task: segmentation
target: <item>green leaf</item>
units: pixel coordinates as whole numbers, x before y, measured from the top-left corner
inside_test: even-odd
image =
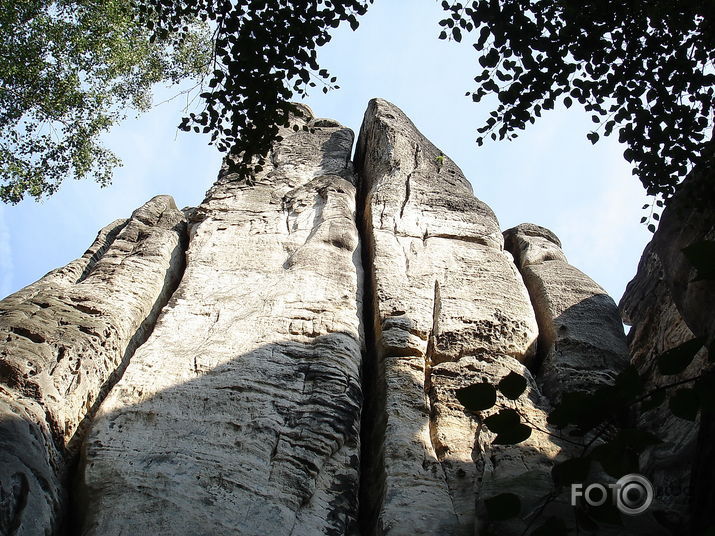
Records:
[[[503,493],[484,500],[485,505],[489,519],[495,521],[500,521],[510,519],[519,515],[521,511],[521,502],[518,496],[512,493]]]
[[[696,280],[710,280],[715,279],[715,241],[711,240],[702,240],[693,243],[682,249],[684,254],[690,263],[697,271]]]
[[[458,400],[467,410],[474,411],[479,411],[488,409],[494,406],[496,402],[497,392],[493,385],[483,381],[483,383],[474,384],[456,391],[456,396]]]
[[[685,420],[694,421],[700,408],[700,402],[698,394],[694,389],[688,388],[681,388],[676,391],[669,401],[669,406],[673,414],[674,415]]]
[[[674,375],[679,373],[686,369],[703,345],[702,339],[697,338],[693,338],[669,350],[658,356],[657,361],[658,372],[663,375]]]
[[[523,424],[519,424],[497,435],[492,444],[517,444],[524,441],[530,437],[532,430],[528,425]]]
[[[551,474],[555,484],[563,486],[567,486],[574,483],[583,482],[587,479],[591,462],[590,458],[584,458],[579,457],[568,459],[562,462],[555,464],[552,469]]]
[[[508,408],[499,411],[499,412],[488,417],[484,421],[490,431],[496,434],[500,434],[506,432],[519,425],[520,421],[520,416],[518,412],[512,408]]]
[[[512,400],[516,400],[525,390],[527,386],[527,380],[521,375],[515,372],[511,372],[501,380],[498,385],[498,388],[505,397]]]

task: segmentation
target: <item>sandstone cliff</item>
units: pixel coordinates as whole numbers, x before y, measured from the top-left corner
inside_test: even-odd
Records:
[[[152,337],[136,352],[123,377],[104,402],[84,446],[82,491],[86,505],[84,535],[181,533],[186,534],[345,534],[355,525],[358,488],[361,344],[361,296],[357,293],[362,274],[354,216],[355,188],[350,159],[352,133],[335,123],[308,117],[298,120],[314,131],[286,131],[271,155],[272,166],[255,177],[255,187],[240,185],[226,175],[214,186],[203,203],[191,212],[186,273],[160,317]]]
[[[102,399],[125,368],[135,348],[146,340],[157,317],[182,275],[186,240],[185,218],[169,196],[158,196],[135,211],[128,220],[114,222],[103,229],[84,256],[0,302],[0,441],[0,507],[4,533],[22,535],[51,534],[59,530],[66,505],[66,481],[88,423]]]
[[[0,302],[0,534],[173,535],[220,534],[255,535],[403,535],[482,534],[486,529],[485,500],[509,491],[522,498],[522,516],[490,527],[501,535],[523,534],[536,512],[559,513],[569,504],[551,500],[553,464],[573,452],[545,419],[563,392],[607,385],[628,362],[628,350],[616,306],[598,285],[568,263],[557,238],[548,230],[526,223],[503,233],[492,210],[475,196],[458,166],[426,139],[398,108],[378,98],[369,103],[352,163],[353,133],[333,120],[315,118],[307,107],[298,106],[294,129],[286,129],[251,186],[224,170],[200,206],[180,212],[168,196],[156,197],[126,220],[109,224],[82,258]],[[639,319],[630,337],[635,362],[648,372],[652,329],[680,341],[687,327],[669,320],[679,299],[693,299],[687,290],[670,290],[649,274],[626,309]],[[457,398],[458,389],[480,382],[495,384],[512,371],[526,378],[526,389],[515,401],[499,395],[495,407],[481,414],[466,411]],[[518,444],[495,445],[483,419],[502,408],[515,408],[533,428],[530,437]],[[664,479],[688,479],[668,473],[671,459],[694,450],[694,431],[681,434],[687,445],[649,453],[650,467]]]

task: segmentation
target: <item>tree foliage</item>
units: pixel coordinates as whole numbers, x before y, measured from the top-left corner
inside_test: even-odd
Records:
[[[589,478],[599,469],[615,479],[640,471],[640,456],[649,446],[659,443],[660,439],[638,425],[638,416],[663,405],[667,398],[669,411],[678,418],[694,422],[699,412],[715,409],[715,371],[710,364],[697,373],[655,386],[631,364],[620,372],[613,383],[601,386],[591,392],[565,392],[548,413],[549,430],[531,424],[512,402],[524,396],[528,382],[524,376],[511,372],[495,385],[486,382],[476,383],[457,390],[455,395],[466,411],[473,415],[495,435],[492,444],[518,444],[529,438],[533,428],[555,438],[556,442],[568,445],[570,456],[553,465],[551,473],[554,489],[542,499],[544,506],[568,493],[572,484],[589,482]],[[703,346],[703,339],[693,338],[656,357],[657,371],[662,378],[683,373]],[[576,504],[573,517],[579,528],[591,532],[606,524],[620,524],[620,514],[615,509],[605,510]],[[510,493],[503,493],[484,500],[489,523],[517,517],[521,514],[520,498]],[[558,516],[549,518],[533,534],[567,534],[566,524]],[[709,363],[715,362],[715,353],[708,352]],[[529,522],[536,523],[543,510]],[[554,523],[564,528],[555,531]],[[491,410],[487,416],[481,412]]]
[[[169,39],[176,44],[181,43],[188,30],[187,22],[196,18],[210,22],[214,28],[211,68],[206,91],[200,95],[205,101],[205,110],[183,119],[180,129],[211,134],[211,140],[221,152],[230,152],[241,176],[250,181],[252,171],[260,170],[273,141],[277,140],[279,125],[289,126],[289,113],[297,111],[288,102],[294,95],[305,96],[308,89],[320,85],[325,93],[335,86],[336,79],[318,65],[316,49],[331,40],[329,32],[344,22],[348,22],[353,30],[358,27],[357,17],[365,13],[371,0],[174,0],[142,0],[140,4],[141,18],[159,39]]]
[[[649,194],[670,198],[680,180],[700,159],[713,126],[715,74],[715,4],[710,0],[604,0],[477,0],[464,3],[441,1],[449,15],[439,23],[444,28],[439,38],[461,41],[464,33],[473,33],[482,71],[475,79],[479,86],[471,95],[476,103],[489,94],[497,94],[498,104],[479,131],[478,145],[483,143],[483,135],[489,134],[492,139],[511,139],[559,100],[568,108],[577,100],[591,115],[596,127],[586,137],[595,144],[602,134],[609,135],[617,128],[620,142],[627,144],[624,154]]]
[[[55,191],[62,178],[93,175],[100,183],[107,183],[117,159],[101,146],[99,135],[122,117],[122,108],[129,104],[143,110],[150,85],[161,80],[176,81],[207,68],[202,87],[203,110],[184,118],[179,128],[210,134],[213,145],[235,157],[230,160],[243,179],[260,169],[280,126],[289,125],[290,100],[317,86],[325,92],[336,87],[336,78],[318,65],[316,49],[331,40],[330,32],[345,21],[355,30],[372,0],[29,0],[0,0],[0,136],[0,198],[16,203],[27,193],[37,198]],[[477,138],[510,139],[559,101],[569,108],[576,100],[593,116],[594,130],[586,135],[593,142],[616,131],[627,148],[624,154],[649,194],[668,198],[691,167],[706,158],[707,139],[713,126],[715,38],[715,8],[711,0],[634,0],[626,2],[586,0],[478,0],[465,3],[443,1],[442,37],[459,41],[473,33],[481,72],[475,79],[479,86],[469,94],[476,102],[492,92],[499,99]],[[193,23],[203,21],[214,33],[202,42]]]
[[[150,43],[150,31],[136,23],[136,17],[129,0],[0,0],[0,200],[16,203],[28,195],[38,199],[55,192],[64,178],[94,177],[101,184],[107,184],[119,160],[102,145],[101,135],[125,116],[127,106],[144,111],[151,105],[151,86],[158,81],[176,82],[203,72],[208,54],[208,34],[195,24],[188,29],[182,44]]]

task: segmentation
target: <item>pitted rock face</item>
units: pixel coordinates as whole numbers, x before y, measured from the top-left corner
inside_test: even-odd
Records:
[[[474,460],[480,458],[474,419],[457,410],[450,418],[444,408],[458,408],[452,376],[474,377],[464,364],[475,354],[499,355],[516,363],[529,360],[534,354],[538,330],[527,292],[510,256],[503,251],[501,233],[494,213],[471,193],[471,187],[457,166],[423,136],[398,108],[378,98],[369,103],[358,142],[356,160],[365,215],[363,234],[374,281],[373,310],[377,378],[384,383],[385,405],[376,428],[384,429],[384,462],[376,481],[384,481],[384,501],[371,506],[385,534],[471,534],[475,529],[475,487],[483,475]],[[442,366],[455,371],[451,374],[435,374]],[[457,438],[461,440],[441,442],[440,438]]]
[[[563,392],[592,391],[601,385],[611,384],[618,373],[626,367],[629,359],[628,349],[619,312],[612,298],[588,276],[569,264],[560,248],[558,239],[550,231],[531,224],[524,224],[505,231],[505,241],[521,271],[539,322],[541,364],[538,382],[544,393],[554,401],[559,400]]]
[[[669,292],[660,260],[649,243],[643,255],[636,276],[629,284],[619,306],[626,322],[632,326],[628,336],[632,362],[646,382],[654,388],[662,385],[696,376],[707,364],[707,352],[703,348],[686,370],[676,376],[663,376],[658,373],[655,357],[693,338],[693,334],[683,320]],[[670,523],[683,526],[687,522],[690,497],[691,464],[696,452],[699,418],[694,423],[677,417],[664,404],[640,414],[638,425],[654,434],[661,442],[646,449],[641,459],[642,471],[659,491],[656,507],[666,515]]]
[[[712,353],[715,349],[715,317],[712,306],[715,295],[715,285],[711,277],[703,277],[682,250],[715,239],[715,185],[712,168],[695,168],[681,184],[662,215],[658,229],[643,253],[636,276],[629,284],[620,304],[625,321],[632,326],[628,337],[633,363],[647,382],[654,387],[695,377],[712,372]],[[705,531],[712,524],[712,506],[715,501],[715,493],[711,484],[715,474],[711,461],[715,455],[712,438],[715,432],[711,411],[702,410],[693,422],[677,417],[670,411],[668,402],[641,414],[639,424],[661,439],[661,443],[648,448],[642,457],[643,471],[660,491],[657,506],[668,525],[695,534]],[[657,372],[657,356],[697,337],[703,346],[685,370],[676,376],[664,376]],[[675,394],[672,389],[667,393],[668,399]]]
[[[505,249],[513,253],[518,265],[522,269],[529,265],[536,264],[551,260],[568,262],[561,248],[561,243],[554,233],[545,228],[532,224],[521,224],[504,232]]]

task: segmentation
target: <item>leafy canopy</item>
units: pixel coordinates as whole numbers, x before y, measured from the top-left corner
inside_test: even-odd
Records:
[[[206,70],[202,79],[204,110],[184,118],[179,128],[211,134],[211,143],[234,156],[230,160],[241,178],[251,181],[252,171],[259,171],[281,125],[289,126],[290,99],[320,85],[324,92],[336,87],[336,79],[317,64],[316,48],[330,41],[330,31],[346,21],[353,30],[373,0],[26,0],[0,0],[0,199],[17,203],[26,193],[37,198],[54,192],[63,178],[91,176],[106,185],[118,160],[100,144],[99,135],[123,117],[124,106],[146,109],[148,89],[160,80],[178,81]],[[577,100],[592,116],[596,129],[586,135],[593,143],[617,130],[627,148],[624,154],[649,194],[670,197],[679,181],[699,161],[712,164],[705,148],[712,128],[715,48],[715,4],[710,0],[583,0],[476,0],[466,3],[444,1],[441,6],[447,13],[440,38],[461,41],[464,35],[473,32],[482,72],[476,76],[477,90],[467,93],[475,102],[493,92],[499,99],[477,138],[511,139],[559,100],[568,108]],[[213,32],[203,39],[194,22],[201,21]]]
[[[278,138],[279,125],[289,126],[289,113],[298,111],[288,102],[294,95],[305,96],[308,89],[320,85],[326,93],[337,80],[317,64],[316,48],[330,41],[329,31],[346,21],[354,31],[358,26],[357,17],[364,14],[372,0],[143,0],[140,4],[141,17],[158,39],[170,39],[175,43],[181,42],[188,30],[187,22],[197,18],[211,23],[214,29],[211,68],[206,91],[199,95],[205,100],[205,109],[200,113],[184,118],[179,128],[188,131],[211,133],[211,140],[221,152],[230,152],[241,177],[250,181],[252,172],[260,170],[273,142]]]
[[[441,1],[449,16],[439,22],[444,28],[439,38],[461,41],[464,33],[474,32],[482,71],[475,79],[480,86],[470,94],[475,102],[494,92],[499,102],[479,132],[494,139],[511,139],[560,99],[568,108],[577,100],[590,113],[597,127],[586,136],[593,142],[617,129],[620,141],[628,145],[623,157],[634,164],[634,170],[649,194],[670,197],[678,183],[703,155],[712,126],[715,47],[715,8],[711,0],[635,0],[627,2],[592,0],[481,0],[464,3]],[[331,40],[328,31],[346,20],[354,30],[372,0],[143,0],[143,13],[159,22],[153,27],[159,38],[184,35],[186,21],[194,16],[215,22],[213,68],[208,91],[202,94],[207,106],[202,113],[185,118],[180,128],[208,133],[220,149],[240,156],[243,177],[251,179],[247,166],[254,156],[264,157],[277,135],[279,124],[288,125],[289,98],[319,84],[326,93],[336,80],[317,64],[315,49]],[[257,169],[264,163],[259,157]]]
[[[619,141],[627,145],[624,155],[649,194],[670,198],[678,183],[700,159],[713,125],[713,101],[715,49],[715,3],[709,0],[477,0],[465,3],[442,1],[442,7],[450,15],[439,23],[444,28],[439,38],[461,41],[464,33],[473,33],[482,71],[475,79],[479,87],[470,95],[476,103],[489,94],[497,94],[498,105],[479,132],[494,139],[511,139],[560,99],[567,108],[576,100],[590,113],[597,127],[586,136],[592,143],[618,129]],[[481,146],[484,136],[476,140]]]
[[[192,25],[185,33],[183,41],[170,44],[150,41],[150,31],[136,23],[136,17],[129,0],[21,0],[0,0],[0,200],[17,204],[27,195],[39,199],[56,191],[63,179],[92,177],[101,184],[108,184],[118,159],[102,145],[101,135],[125,116],[127,106],[143,111],[151,105],[151,85],[161,81],[176,82],[204,71],[206,59],[209,55],[207,29]]]

